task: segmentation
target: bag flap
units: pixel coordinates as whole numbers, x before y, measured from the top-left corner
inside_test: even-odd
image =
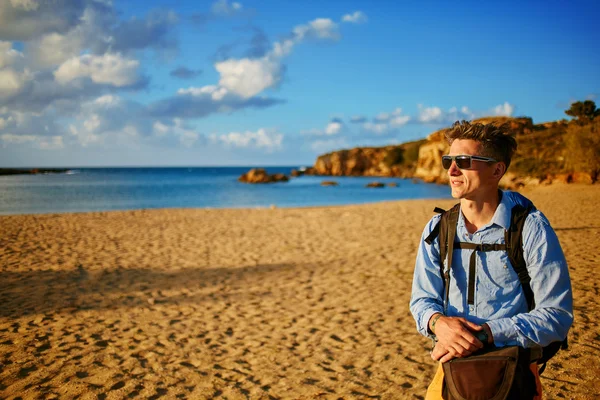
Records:
[[[485,349],[466,358],[457,358],[443,364],[445,382],[451,399],[466,400],[500,400],[506,398],[511,388],[515,375],[519,354],[519,349],[516,345],[511,347]]]

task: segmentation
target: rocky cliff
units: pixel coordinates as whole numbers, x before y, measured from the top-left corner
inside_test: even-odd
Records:
[[[307,174],[338,176],[388,176],[421,179],[426,182],[448,183],[447,172],[441,167],[441,156],[448,153],[449,147],[444,136],[449,127],[432,133],[424,140],[393,146],[373,148],[358,148],[337,151],[319,156],[313,167],[307,170]],[[560,169],[563,164],[563,155],[562,137],[566,131],[566,122],[560,121],[534,125],[531,118],[487,117],[472,121],[481,123],[507,124],[516,136],[519,148],[509,171],[500,183],[505,187],[517,187],[523,184],[537,183],[554,180],[589,182],[585,174],[561,174]],[[542,167],[543,163],[547,163],[555,169],[550,171]]]
[[[382,176],[405,177],[412,177],[416,163],[419,146],[426,141],[422,141],[406,143],[401,145],[394,145],[382,147],[358,148],[337,151],[319,156],[316,161],[314,167],[308,169],[305,173],[315,175],[346,176]]]

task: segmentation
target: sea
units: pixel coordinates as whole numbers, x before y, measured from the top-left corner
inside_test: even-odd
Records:
[[[64,173],[0,176],[0,215],[57,213],[168,208],[270,208],[307,207],[358,204],[409,199],[450,198],[450,191],[447,186],[397,178],[301,176],[287,182],[268,184],[247,184],[238,182],[238,178],[253,167],[191,167],[145,168],[73,168]],[[268,173],[283,173],[287,175],[299,166],[280,167],[266,167]],[[397,187],[369,188],[364,186],[373,181],[396,183]],[[339,186],[322,186],[321,181],[334,180]]]

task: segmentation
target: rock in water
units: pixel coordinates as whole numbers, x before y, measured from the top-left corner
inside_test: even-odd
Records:
[[[281,173],[273,174],[272,175],[268,174],[266,170],[262,168],[254,168],[249,171],[238,178],[238,181],[245,183],[250,183],[254,184],[265,183],[286,182],[289,180],[287,176]]]

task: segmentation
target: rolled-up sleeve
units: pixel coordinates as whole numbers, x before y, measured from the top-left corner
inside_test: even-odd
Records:
[[[440,273],[439,254],[439,242],[437,238],[431,245],[426,243],[425,239],[440,220],[439,215],[432,218],[425,228],[423,232],[418,250],[414,271],[410,304],[410,310],[415,320],[418,331],[423,335],[431,338],[432,336],[428,329],[428,322],[432,315],[436,313],[443,313],[444,309],[443,304],[443,280]]]
[[[530,347],[534,344],[545,346],[553,342],[564,340],[573,321],[573,303],[571,283],[567,264],[557,236],[547,220],[540,211],[536,211],[529,215],[526,221],[523,234],[524,255],[531,280],[531,288],[534,295],[535,308],[529,312],[518,314],[510,318],[503,318],[496,320],[488,321],[496,346],[517,344],[526,347]]]

